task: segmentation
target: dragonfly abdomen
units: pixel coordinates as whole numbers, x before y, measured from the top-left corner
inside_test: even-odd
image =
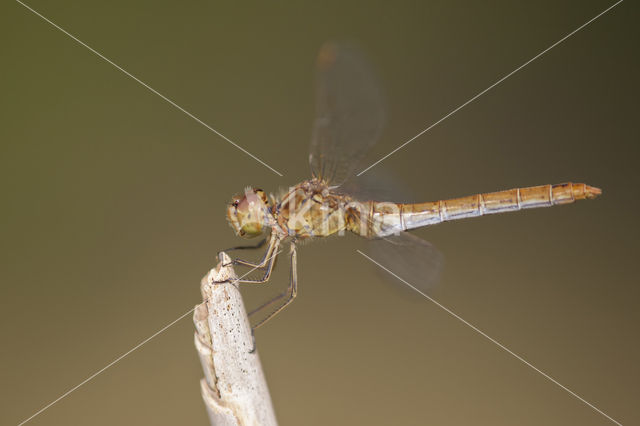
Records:
[[[571,203],[581,199],[591,199],[601,194],[601,190],[582,183],[565,183],[554,185],[546,185],[514,189],[432,202],[408,204],[401,204],[381,202],[371,202],[366,236],[371,237],[390,235],[398,232],[448,221],[491,214]]]

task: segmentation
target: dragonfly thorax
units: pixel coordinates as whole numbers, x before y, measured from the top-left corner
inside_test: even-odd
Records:
[[[231,226],[238,235],[248,238],[259,236],[270,226],[271,217],[268,199],[264,191],[258,189],[246,188],[243,197],[235,196],[227,209],[227,218]]]

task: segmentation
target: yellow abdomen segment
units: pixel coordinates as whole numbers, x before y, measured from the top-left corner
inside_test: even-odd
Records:
[[[370,202],[370,215],[366,232],[368,237],[384,236],[406,230],[435,224],[447,221],[530,208],[547,207],[555,205],[572,203],[577,200],[594,198],[601,194],[601,189],[581,183],[565,183],[554,185],[546,185],[514,189],[432,202],[409,204],[402,204],[378,202]]]

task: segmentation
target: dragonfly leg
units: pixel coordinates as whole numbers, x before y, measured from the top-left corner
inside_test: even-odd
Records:
[[[247,315],[251,316],[276,303],[286,298],[284,302],[264,318],[254,325],[252,326],[252,330],[254,330],[261,326],[274,317],[293,301],[297,295],[297,254],[295,242],[291,242],[290,265],[290,280],[288,289],[283,293],[268,301],[252,311]]]
[[[245,283],[265,283],[269,278],[275,263],[275,259],[279,253],[277,250],[280,244],[280,239],[273,237],[270,242],[268,249],[260,263],[256,264],[236,259],[229,263],[232,264],[239,264],[245,266],[252,267],[253,270],[260,269],[266,269],[262,279],[253,280],[237,279],[236,282]],[[225,283],[230,281],[226,280],[217,282],[218,283]],[[227,267],[228,265],[222,265]]]
[[[249,245],[237,246],[222,250],[222,252],[228,252],[237,250],[256,249],[263,247],[267,241],[267,238],[262,238],[257,244],[253,245]]]
[[[247,265],[244,263],[238,263],[247,266],[253,266],[254,269],[265,269],[264,275],[258,279],[239,279],[236,281],[240,283],[261,284],[267,282],[269,279],[276,261],[277,256],[279,253],[278,249],[281,240],[277,239],[274,239],[266,253],[265,258],[261,264],[255,265]]]
[[[264,255],[260,261],[256,263],[237,258],[232,260],[232,265],[241,265],[257,269],[263,269],[267,266],[274,256],[280,243],[281,239],[274,235],[272,235],[269,241],[269,245]]]

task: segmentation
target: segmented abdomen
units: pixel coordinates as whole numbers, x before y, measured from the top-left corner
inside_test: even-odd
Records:
[[[371,201],[364,203],[358,203],[362,213],[366,212],[367,220],[358,222],[351,230],[361,235],[369,237],[377,237],[389,235],[402,231],[435,224],[446,221],[519,210],[528,208],[547,207],[562,204],[567,204],[582,199],[591,199],[601,194],[601,190],[582,183],[564,183],[555,185],[546,185],[514,189],[432,202],[409,204],[402,204]]]

